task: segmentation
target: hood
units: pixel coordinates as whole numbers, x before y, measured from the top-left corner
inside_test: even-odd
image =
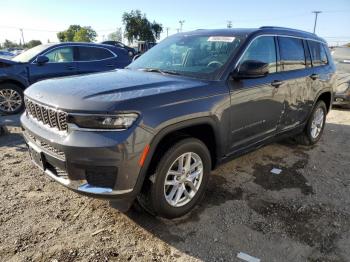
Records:
[[[69,111],[106,111],[115,110],[119,105],[137,101],[137,100],[161,95],[169,96],[166,94],[179,90],[199,86],[204,84],[202,81],[168,75],[124,69],[106,72],[79,76],[56,78],[38,82],[26,89],[25,94],[28,97],[44,104]]]
[[[1,58],[0,59],[0,68],[4,65],[10,65],[19,64],[19,62],[13,61],[9,59]]]

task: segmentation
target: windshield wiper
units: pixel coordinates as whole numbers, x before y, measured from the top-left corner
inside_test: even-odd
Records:
[[[168,70],[164,70],[155,68],[141,68],[143,69],[139,69],[146,72],[154,72],[164,74],[179,75],[181,75],[177,72]]]

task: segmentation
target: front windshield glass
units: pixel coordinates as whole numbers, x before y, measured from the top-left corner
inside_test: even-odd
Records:
[[[188,35],[180,35],[167,38],[141,56],[126,68],[153,71],[157,70],[170,73],[206,79],[212,79],[228,61],[231,56],[236,52],[242,41],[241,38],[232,36]]]
[[[34,47],[28,50],[27,50],[13,58],[12,59],[12,60],[17,62],[26,63],[30,61],[31,59],[35,57],[40,53],[46,49],[47,49],[48,46],[46,45],[40,45],[35,47]]]

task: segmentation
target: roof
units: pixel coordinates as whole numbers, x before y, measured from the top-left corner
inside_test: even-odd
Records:
[[[264,26],[259,28],[237,28],[215,29],[199,29],[195,31],[180,33],[184,35],[189,34],[197,35],[195,34],[202,35],[210,35],[217,36],[222,35],[227,36],[231,35],[238,36],[246,36],[256,34],[271,34],[286,35],[304,38],[320,41],[326,43],[326,41],[315,34],[309,32],[296,29],[282,27],[268,26]]]

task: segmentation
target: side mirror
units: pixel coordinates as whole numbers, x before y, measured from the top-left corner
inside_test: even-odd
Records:
[[[36,58],[36,62],[38,65],[42,65],[48,62],[49,62],[49,58],[46,56],[39,56]]]
[[[254,60],[246,60],[240,65],[238,70],[233,73],[233,77],[237,79],[257,78],[266,76],[269,72],[269,64],[260,61]]]

